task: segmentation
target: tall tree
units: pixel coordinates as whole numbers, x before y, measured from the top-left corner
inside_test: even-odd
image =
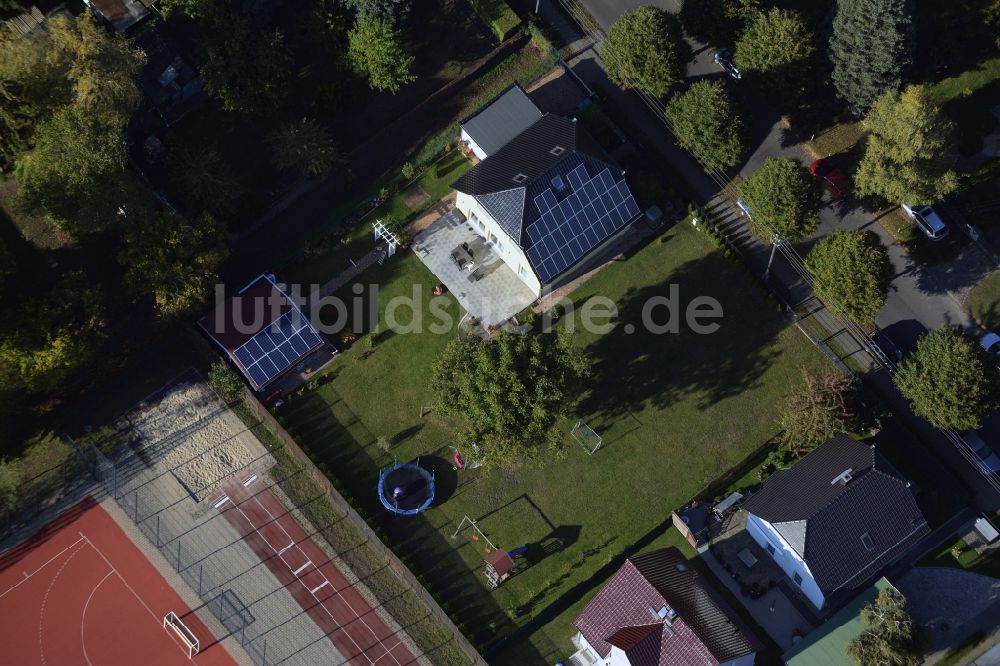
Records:
[[[983,419],[995,410],[998,404],[998,367],[995,357],[987,356],[976,342],[957,330],[946,326],[923,335],[918,342],[916,351],[908,358],[902,361],[894,377],[895,384],[910,402],[914,412],[939,428],[971,429],[980,427]]]
[[[801,14],[792,10],[773,8],[766,13],[760,12],[744,31],[737,42],[734,57],[735,63],[743,73],[755,76],[768,88],[794,102],[801,101],[806,91],[812,84],[810,71],[815,53],[815,37]]]
[[[641,6],[636,9],[626,12],[616,20],[601,48],[600,54],[609,78],[621,88],[639,88],[657,97],[665,96],[670,88],[685,77],[687,64],[692,56],[690,48],[684,40],[679,22],[675,16],[664,10],[650,6]]]
[[[891,90],[878,99],[865,120],[867,135],[866,149],[855,176],[857,191],[863,196],[874,195],[893,203],[917,204],[934,202],[957,188],[957,176],[950,168],[955,155],[953,125],[928,98],[925,89],[920,86],[910,86],[901,94]]]
[[[176,184],[183,202],[192,209],[207,210],[216,216],[225,217],[235,212],[237,202],[245,192],[245,188],[231,167],[213,146],[188,144],[173,149],[168,162],[171,177]]]
[[[225,110],[252,114],[272,112],[279,108],[286,98],[291,77],[291,59],[285,48],[282,35],[279,31],[253,25],[248,18],[230,10],[221,12],[210,21],[200,63],[201,75],[206,91],[219,99]]]
[[[806,257],[805,265],[815,278],[814,288],[818,296],[832,309],[848,316],[861,323],[873,323],[877,314],[885,304],[892,273],[888,252],[876,234],[870,231],[843,231],[837,230],[816,244]]]
[[[81,272],[72,272],[61,279],[45,297],[24,304],[7,318],[0,340],[0,365],[15,375],[31,390],[42,390],[54,388],[74,369],[86,363],[105,336],[100,290],[89,283]]]
[[[920,662],[920,656],[918,627],[908,610],[906,598],[893,587],[880,590],[876,600],[865,605],[862,610],[861,617],[865,630],[847,645],[847,654],[860,666],[911,666]]]
[[[158,314],[166,317],[190,314],[211,298],[214,284],[218,281],[217,268],[227,255],[224,226],[205,214],[194,220],[189,220],[179,215],[152,211],[139,211],[126,218],[124,234],[125,248],[118,259],[126,268],[125,285],[134,294],[152,297]]]
[[[796,457],[806,454],[837,433],[852,431],[858,424],[854,393],[850,381],[842,375],[832,373],[814,374],[802,368],[802,381],[784,396],[777,421],[782,429],[782,441]]]
[[[375,18],[393,22],[405,19],[410,10],[411,0],[340,0],[344,5],[355,12],[358,18]]]
[[[14,175],[19,184],[18,203],[27,212],[43,215],[56,226],[74,234],[85,234],[105,229],[116,220],[118,208],[125,203],[129,181],[126,169],[126,147],[119,129],[107,128],[76,107],[65,107],[40,124],[34,134],[35,148],[17,161]]]
[[[407,54],[403,48],[398,33],[389,21],[371,16],[361,16],[348,36],[349,44],[348,55],[354,69],[367,77],[372,88],[378,90],[396,93],[405,85],[417,79],[412,73],[413,56]]]
[[[666,114],[682,147],[696,154],[711,169],[723,169],[735,166],[745,150],[742,119],[725,85],[718,81],[700,81],[693,84],[688,90],[673,97],[667,106]]]
[[[144,53],[119,36],[111,36],[87,17],[76,20],[57,15],[47,21],[46,30],[32,35],[30,39],[7,39],[0,49],[0,136],[0,157],[12,162],[29,145],[31,134],[37,123],[69,104],[91,118],[110,128],[123,128],[141,98],[135,79],[145,59]]]
[[[680,11],[680,18],[686,33],[700,41],[720,47],[729,47],[733,45],[748,23],[754,20],[761,11],[760,0],[685,0]]]
[[[740,192],[750,211],[751,223],[758,235],[767,236],[769,231],[776,233],[785,241],[797,240],[811,234],[819,224],[818,212],[821,204],[821,194],[815,180],[810,178],[805,169],[791,157],[768,158],[740,187]]]
[[[586,374],[587,358],[576,349],[565,335],[513,334],[501,333],[488,342],[478,339],[455,339],[448,344],[433,366],[433,386],[438,407],[441,413],[462,416],[466,423],[464,437],[477,442],[483,454],[483,465],[492,468],[510,468],[521,462],[536,461],[557,451],[564,437],[554,426],[580,392],[580,379]]]
[[[902,70],[912,60],[912,0],[838,0],[829,51],[833,67],[832,79],[838,94],[859,114],[868,110],[880,96],[889,91],[896,91],[900,87]]]
[[[317,121],[303,118],[301,121],[285,123],[266,137],[275,166],[283,170],[296,170],[310,177],[317,177],[326,174],[333,166],[339,157],[330,131]]]

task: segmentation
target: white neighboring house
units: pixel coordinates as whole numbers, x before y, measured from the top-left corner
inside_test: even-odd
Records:
[[[848,599],[873,581],[886,566],[897,560],[930,531],[907,482],[875,449],[842,435],[836,435],[788,469],[775,472],[743,506],[747,513],[747,531],[818,610]]]
[[[461,138],[481,161],[485,159],[541,118],[543,114],[529,98],[521,86],[515,83],[478,110],[471,116],[460,122]]]
[[[576,275],[580,268],[615,241],[640,215],[640,210],[624,179],[624,171],[610,163],[604,152],[574,120],[546,113],[512,137],[451,185],[457,193],[456,208],[463,213],[475,231],[489,242],[498,255],[537,297]],[[478,133],[468,137],[469,145],[481,147],[489,142]],[[463,131],[476,129],[468,125]]]
[[[760,643],[739,621],[735,613],[702,577],[688,566],[686,558],[675,548],[670,547],[628,559],[602,590],[590,601],[574,622],[579,632],[573,640],[578,650],[569,660],[575,666],[752,666]]]

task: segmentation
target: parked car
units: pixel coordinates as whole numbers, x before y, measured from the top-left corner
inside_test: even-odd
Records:
[[[814,177],[822,179],[824,188],[831,196],[834,200],[840,200],[844,198],[846,194],[848,186],[848,177],[837,167],[830,164],[825,160],[821,158],[816,160],[810,165],[809,170],[810,174]]]
[[[722,48],[716,50],[713,58],[714,62],[718,65],[733,78],[737,80],[741,80],[741,74],[733,61],[732,54],[728,49]]]
[[[905,203],[900,206],[906,215],[911,218],[919,229],[929,238],[936,241],[944,238],[949,234],[949,229],[942,219],[932,207],[928,205],[923,205],[911,206]]]
[[[962,438],[966,446],[975,457],[977,466],[983,475],[993,475],[1000,471],[1000,458],[988,445],[977,431],[970,430],[962,433]]]
[[[986,352],[1000,355],[1000,335],[993,332],[988,332],[980,338],[980,344]]]
[[[741,197],[736,200],[736,203],[743,215],[744,215],[748,218],[752,219],[748,205],[742,197]]]

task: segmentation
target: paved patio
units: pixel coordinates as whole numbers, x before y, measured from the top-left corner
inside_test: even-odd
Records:
[[[707,546],[699,549],[703,560],[715,574],[733,593],[758,623],[784,651],[796,642],[797,637],[805,636],[815,627],[786,594],[781,585],[768,585],[772,581],[777,582],[785,576],[782,571],[745,530],[745,512],[740,511],[737,519],[730,522],[728,531],[716,537],[713,543],[714,548],[729,565],[728,570],[711,551]],[[758,561],[749,569],[738,558],[737,554],[746,548]],[[754,583],[767,590],[759,598],[753,599],[745,594],[747,585]]]
[[[418,256],[456,298],[464,309],[479,320],[483,327],[498,326],[537,300],[534,294],[498,256],[482,236],[478,235],[457,209],[452,209],[415,236],[411,246]],[[473,258],[472,268],[459,268],[451,254],[462,247],[464,242],[471,250]]]

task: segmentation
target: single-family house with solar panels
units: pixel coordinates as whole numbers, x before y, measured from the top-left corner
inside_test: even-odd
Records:
[[[760,643],[720,595],[691,566],[677,548],[670,547],[628,559],[606,585],[586,606],[574,622],[578,632],[573,641],[578,650],[569,660],[575,666],[752,666]]]
[[[279,287],[272,275],[260,275],[234,296],[228,299],[200,320],[198,324],[225,353],[246,378],[255,391],[262,391],[308,355],[323,346],[324,341],[292,298]]]
[[[495,152],[542,117],[542,113],[530,99],[520,85],[515,83],[460,123],[461,139],[481,161]]]
[[[834,608],[854,597],[877,577],[884,568],[897,560],[931,531],[914,498],[910,485],[875,448],[840,434],[828,440],[788,469],[776,471],[742,507],[747,513],[746,530],[779,566],[808,600],[818,609]]]
[[[597,256],[640,216],[639,206],[626,184],[624,172],[612,163],[600,147],[575,120],[551,114],[544,114],[497,149],[452,184],[457,193],[456,206],[476,233],[485,238],[495,252],[537,297],[575,276],[588,258]]]

